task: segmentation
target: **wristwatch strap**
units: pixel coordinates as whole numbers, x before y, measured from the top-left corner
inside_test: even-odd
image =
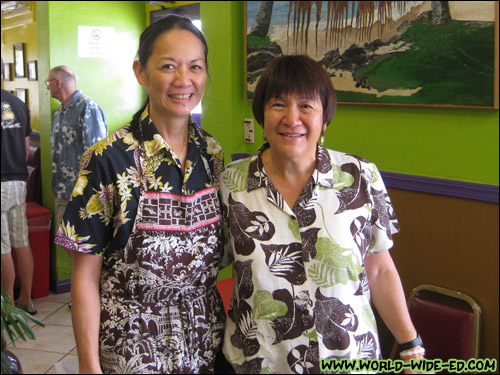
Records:
[[[423,348],[423,343],[421,337],[417,333],[417,337],[414,339],[408,342],[401,344],[399,344],[399,347],[400,351],[408,350],[413,348],[417,346],[422,346]]]

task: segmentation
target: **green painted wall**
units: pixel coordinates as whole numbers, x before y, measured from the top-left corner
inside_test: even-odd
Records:
[[[493,110],[355,105],[338,105],[338,112],[326,133],[326,146],[338,150],[358,154],[376,163],[381,170],[410,174],[497,185],[499,181],[499,111]],[[74,68],[79,88],[99,102],[108,117],[109,130],[113,131],[125,124],[142,102],[143,94],[134,77],[131,68],[140,35],[146,23],[145,2],[56,2],[38,1],[37,8],[39,70],[40,80],[45,80],[50,66],[66,64]],[[209,45],[209,69],[210,77],[203,100],[202,126],[220,141],[226,154],[226,163],[230,161],[231,152],[256,152],[262,142],[262,129],[256,124],[255,144],[251,145],[243,143],[243,118],[252,116],[251,103],[245,99],[244,2],[200,2],[202,26]],[[115,27],[121,45],[112,59],[78,59],[77,54],[77,25]],[[50,187],[50,137],[51,115],[59,105],[58,101],[51,100],[47,90],[40,90],[40,112],[43,170],[44,205],[53,209],[53,198]],[[55,252],[57,281],[70,277],[71,267],[69,257],[58,246]],[[229,271],[224,271],[220,278],[226,277]]]
[[[134,57],[137,50],[140,35],[145,26],[145,2],[139,1],[116,2],[112,1],[59,2],[53,1],[39,1],[37,7],[38,11],[37,16],[39,47],[39,68],[40,83],[46,79],[50,68],[59,65],[67,65],[73,69],[79,89],[99,103],[105,113],[108,123],[108,132],[111,133],[127,123],[143,101],[143,90],[137,83],[132,68]],[[43,181],[44,206],[54,210],[54,199],[51,189],[51,161],[50,148],[51,118],[54,111],[60,106],[60,102],[51,98],[47,89],[40,91],[41,145],[43,165],[42,171]],[[116,31],[116,49],[110,58],[78,58],[78,25],[86,26],[114,27]],[[69,257],[61,247],[55,245],[51,255],[52,263],[51,275],[53,279],[62,280],[71,277],[71,262]]]
[[[499,110],[471,109],[358,105],[341,104],[326,133],[326,147],[360,155],[377,164],[380,170],[394,172],[497,185],[499,181]],[[203,103],[203,127],[213,134],[222,144],[226,155],[226,162],[230,160],[230,154],[236,152],[256,152],[262,143],[262,131],[256,123],[256,143],[252,145],[243,144],[243,118],[252,117],[251,102],[245,100],[244,2],[201,2],[201,14],[202,26],[210,48],[209,62],[211,66],[210,72],[212,79],[211,89],[207,90]]]

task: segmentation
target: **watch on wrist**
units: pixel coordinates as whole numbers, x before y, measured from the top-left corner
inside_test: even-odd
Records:
[[[423,348],[423,343],[421,337],[417,333],[417,337],[414,339],[410,341],[405,343],[399,344],[399,347],[400,351],[403,351],[411,349],[418,346],[422,346]]]

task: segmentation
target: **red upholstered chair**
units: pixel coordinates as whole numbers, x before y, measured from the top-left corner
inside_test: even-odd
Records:
[[[226,314],[227,314],[232,295],[233,288],[234,282],[235,281],[234,277],[232,277],[216,282],[216,285],[222,298],[226,312]]]
[[[444,362],[450,359],[463,359],[478,358],[479,350],[480,320],[481,309],[471,297],[460,292],[436,286],[425,284],[414,289],[408,299],[409,312],[416,329],[423,341],[426,352],[425,359],[440,359]],[[395,341],[391,355],[392,359],[399,358],[399,348]]]
[[[41,172],[41,152],[40,147],[30,147],[30,151],[28,161],[28,166],[29,176],[27,182],[27,189],[26,202],[36,202],[40,205],[42,205],[42,195]]]
[[[28,161],[28,168],[29,176],[27,181],[26,214],[28,222],[30,244],[33,254],[35,266],[33,276],[32,297],[36,299],[48,296],[49,292],[50,235],[51,211],[42,206],[41,164],[41,154],[39,133],[33,132],[30,136],[30,147]],[[15,287],[19,287],[20,283],[18,275],[17,262],[15,251],[12,252],[16,270],[16,274]]]
[[[35,202],[26,202],[26,214],[28,222],[30,244],[32,251],[35,265],[33,275],[32,298],[36,299],[49,296],[50,244],[50,239],[51,211]],[[20,287],[20,282],[15,251],[12,251],[16,272],[15,287]]]

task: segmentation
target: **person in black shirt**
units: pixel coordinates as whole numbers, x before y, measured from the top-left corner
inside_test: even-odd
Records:
[[[11,251],[11,247],[15,249],[18,262],[21,285],[21,293],[15,305],[33,315],[37,312],[31,299],[31,295],[34,266],[34,260],[28,237],[28,227],[26,215],[26,183],[28,176],[27,160],[29,153],[29,136],[32,132],[30,124],[30,115],[26,104],[6,90],[2,89],[1,94],[1,239],[1,261],[2,267],[1,285],[8,293],[12,300],[15,277],[15,270]],[[2,79],[4,70],[3,58],[1,64]]]

